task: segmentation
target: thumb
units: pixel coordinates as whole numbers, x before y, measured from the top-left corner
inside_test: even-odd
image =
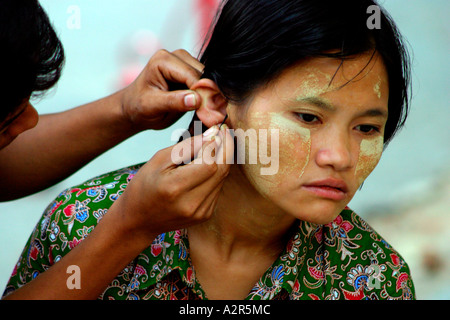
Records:
[[[159,111],[166,113],[177,112],[185,112],[197,109],[201,104],[201,96],[197,92],[190,90],[179,90],[175,91],[160,91],[156,93],[153,93],[151,97],[153,105],[158,106]]]

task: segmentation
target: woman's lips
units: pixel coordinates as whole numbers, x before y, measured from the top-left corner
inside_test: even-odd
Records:
[[[310,192],[311,192],[320,197],[326,198],[337,201],[344,200],[347,196],[347,188],[346,184],[342,180],[330,179],[326,179],[324,180],[316,181],[304,185],[301,187],[305,189]]]

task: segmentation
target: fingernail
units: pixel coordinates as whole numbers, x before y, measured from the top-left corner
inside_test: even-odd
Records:
[[[222,141],[221,137],[217,135],[218,136],[213,136],[212,140],[214,140],[217,146],[217,147],[221,147],[220,146],[222,142]]]
[[[217,125],[215,125],[211,127],[203,133],[203,140],[212,140],[211,137],[215,136],[218,132],[219,131]]]
[[[228,129],[228,127],[224,122],[224,125],[223,123],[220,129],[220,130],[224,130],[224,131]]]
[[[196,99],[195,94],[191,93],[189,94],[187,94],[184,98],[184,103],[187,108],[192,109],[196,107]]]

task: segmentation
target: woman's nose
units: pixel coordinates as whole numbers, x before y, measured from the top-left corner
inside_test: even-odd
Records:
[[[352,153],[350,138],[343,134],[333,133],[321,142],[317,149],[316,156],[315,156],[317,165],[321,167],[332,167],[334,170],[339,171],[347,170],[353,167],[355,159],[354,155]]]

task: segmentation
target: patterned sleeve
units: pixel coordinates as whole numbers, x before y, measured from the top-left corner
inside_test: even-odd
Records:
[[[321,260],[316,259],[318,265],[323,264],[323,269],[314,268],[321,272],[326,279],[325,299],[336,300],[340,299],[351,300],[410,300],[415,299],[415,290],[408,265],[398,252],[377,232],[365,221],[358,215],[347,207],[333,222],[323,226],[318,234],[318,240],[322,245],[318,251],[322,252]],[[312,278],[322,278],[312,273]]]
[[[349,264],[346,276],[346,283],[351,285],[352,291],[342,290],[346,299],[362,298],[378,300],[411,300],[416,299],[415,294],[415,290],[409,267],[403,257],[377,232],[365,221],[355,213],[349,210],[342,216],[347,217],[346,221],[340,223],[340,227],[348,230],[348,235],[344,245],[353,248],[354,255],[360,258]]]
[[[416,300],[414,283],[413,282],[410,269],[408,265],[401,255],[396,251],[383,239],[385,254],[384,264],[379,265],[379,270],[374,270],[371,280],[374,287],[380,289],[380,299],[397,300]],[[385,277],[382,276],[384,271]],[[380,278],[377,278],[378,274]]]
[[[31,281],[58,261],[92,232],[94,228],[113,203],[120,195],[141,165],[137,165],[112,172],[92,179],[80,185],[64,190],[56,198],[45,210],[41,218],[32,232],[20,257],[14,268],[3,295],[5,296]]]

